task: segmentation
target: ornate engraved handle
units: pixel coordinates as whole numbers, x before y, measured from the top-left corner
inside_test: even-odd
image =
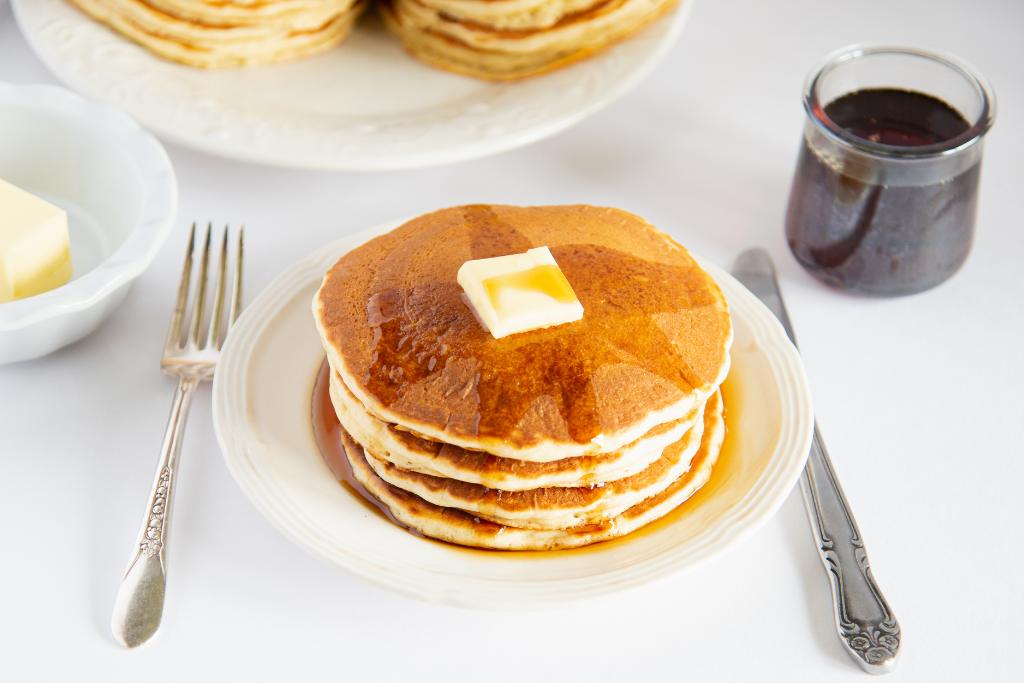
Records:
[[[874,674],[889,673],[893,668],[901,646],[900,626],[875,581],[859,530],[834,471],[820,432],[816,425],[809,459],[800,483],[810,523],[818,545],[819,553],[830,580],[836,624],[841,641],[851,655],[866,672]]]
[[[176,391],[162,446],[161,455],[140,533],[117,595],[112,620],[112,630],[119,641],[127,647],[135,647],[145,642],[155,633],[161,621],[166,581],[166,544],[181,443],[192,395],[200,380],[193,378],[181,378]]]
[[[875,674],[890,672],[894,666],[901,643],[900,626],[874,580],[861,536],[852,513],[836,477],[819,429],[815,426],[810,455],[801,480],[801,490],[819,553],[830,580],[836,624],[841,641],[851,655],[865,671]],[[795,346],[796,339],[778,284],[772,259],[762,248],[746,249],[737,259],[732,273],[776,315]]]

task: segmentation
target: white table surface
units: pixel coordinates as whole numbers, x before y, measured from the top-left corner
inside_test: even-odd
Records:
[[[209,389],[200,392],[189,424],[174,521],[168,602],[162,630],[147,648],[127,653],[113,642],[108,623],[113,596],[140,520],[173,387],[156,366],[188,223],[194,219],[247,223],[250,296],[290,263],[339,235],[401,216],[464,202],[611,204],[639,212],[704,256],[725,266],[746,245],[763,244],[776,256],[816,400],[817,414],[870,550],[875,572],[903,625],[906,644],[894,681],[1019,681],[1024,648],[1021,534],[1024,425],[1022,338],[1024,331],[1024,227],[1021,217],[1024,146],[1024,4],[1008,0],[861,2],[703,0],[666,63],[627,97],[567,133],[499,157],[430,170],[375,174],[312,173],[243,165],[168,145],[182,187],[178,231],[112,318],[90,338],[44,359],[0,368],[0,681],[393,680],[455,681],[854,680],[862,677],[834,637],[828,591],[796,491],[760,533],[733,552],[698,569],[625,594],[539,613],[485,613],[424,604],[377,589],[298,549],[272,529],[234,484],[220,457],[210,421]],[[826,52],[859,39],[945,49],[975,64],[995,84],[1001,112],[988,141],[976,246],[957,277],[930,293],[898,300],[864,300],[827,291],[799,269],[782,240],[783,211],[803,120],[799,100],[803,73]],[[0,80],[53,82],[21,38],[6,5],[0,0]]]

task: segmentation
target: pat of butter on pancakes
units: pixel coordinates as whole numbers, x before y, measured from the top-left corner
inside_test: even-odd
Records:
[[[496,339],[532,330],[546,328],[578,321],[584,316],[583,308],[571,286],[547,246],[530,249],[524,253],[467,261],[460,267],[456,279],[464,291],[469,304],[480,321]]]

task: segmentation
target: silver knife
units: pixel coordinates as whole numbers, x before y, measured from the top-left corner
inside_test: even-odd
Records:
[[[816,424],[811,449],[800,484],[810,525],[830,583],[837,631],[844,648],[867,673],[876,674],[891,673],[899,654],[902,636],[900,626],[874,578],[860,532],[835,473],[820,432]],[[733,275],[753,293],[776,315],[795,346],[796,340],[778,285],[772,260],[764,249],[750,249],[740,254],[733,268]]]

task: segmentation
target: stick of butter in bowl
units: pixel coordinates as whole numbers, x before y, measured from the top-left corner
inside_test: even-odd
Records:
[[[66,212],[36,196],[0,178],[0,303],[35,295],[54,289],[71,280],[72,266]]]

